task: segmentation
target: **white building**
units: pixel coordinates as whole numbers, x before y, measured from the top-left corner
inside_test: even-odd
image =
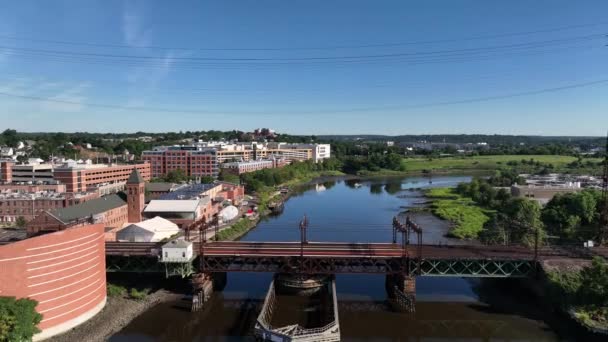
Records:
[[[116,241],[141,242],[158,242],[171,237],[179,233],[180,230],[176,224],[160,217],[157,217],[137,223],[130,224],[116,233]]]
[[[0,147],[0,157],[10,157],[14,155],[14,151],[12,147]]]
[[[162,251],[161,262],[187,262],[191,260],[194,256],[193,250],[193,246],[192,242],[186,241],[182,239],[176,239],[178,240],[173,240],[162,246]]]

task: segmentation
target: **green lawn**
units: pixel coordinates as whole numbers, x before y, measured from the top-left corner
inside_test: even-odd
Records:
[[[484,225],[490,218],[492,211],[483,209],[478,206],[469,198],[463,197],[456,193],[450,188],[433,188],[426,192],[427,197],[432,200],[431,209],[434,214],[441,218],[452,222],[455,226],[450,230],[449,235],[462,239],[472,239],[477,238]]]
[[[563,169],[567,164],[576,160],[576,158],[571,156],[545,155],[493,155],[491,156],[463,156],[447,157],[430,159],[428,158],[404,158],[402,162],[406,172],[421,172],[426,170],[441,171],[476,170],[495,170],[502,167],[508,167],[507,163],[513,161],[518,162],[517,169],[525,169],[529,166],[520,164],[523,159],[528,160],[532,159],[536,162],[547,164],[551,164],[557,169]],[[600,161],[599,159],[584,159],[584,161],[590,160],[596,163]]]

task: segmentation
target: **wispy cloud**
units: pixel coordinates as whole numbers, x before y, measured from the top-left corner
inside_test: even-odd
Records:
[[[142,7],[140,2],[136,1],[126,1],[124,7],[122,17],[122,25],[123,37],[125,44],[134,47],[143,47],[150,44],[151,34],[151,30],[146,28],[143,15],[142,14]]]
[[[78,112],[84,109],[86,103],[88,98],[85,93],[90,87],[89,82],[83,82],[63,89],[60,92],[48,97],[50,100],[59,101],[66,101],[65,103],[49,101],[42,102],[41,106],[41,110],[46,111],[73,112]]]

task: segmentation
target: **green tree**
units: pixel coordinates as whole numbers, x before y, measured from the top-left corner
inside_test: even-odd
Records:
[[[43,317],[35,309],[38,303],[30,299],[17,299],[14,297],[0,297],[0,342],[25,341],[31,341],[34,334],[41,332],[37,327]]]
[[[16,130],[12,129],[7,129],[3,131],[2,136],[2,140],[5,142],[3,143],[7,145],[10,147],[16,147],[19,141],[19,138]]]
[[[27,222],[25,218],[23,216],[19,216],[16,220],[15,224],[20,228],[24,228],[26,226]]]
[[[162,181],[172,183],[179,183],[188,181],[189,179],[184,170],[180,169],[176,169],[176,170],[169,171],[163,178],[162,176]]]
[[[581,273],[582,280],[580,289],[582,293],[582,298],[588,303],[600,306],[608,306],[608,263],[602,257],[595,257],[592,261],[591,266],[583,269]]]
[[[504,210],[509,226],[510,226],[516,241],[532,246],[535,244],[535,239],[538,238],[540,243],[543,239],[544,233],[543,229],[544,225],[541,219],[541,207],[538,202],[523,198],[514,198],[509,201]]]

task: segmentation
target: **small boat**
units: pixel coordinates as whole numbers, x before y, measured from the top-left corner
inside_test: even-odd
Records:
[[[361,184],[357,182],[357,183],[354,184],[355,189],[356,188],[359,188],[363,185]]]

